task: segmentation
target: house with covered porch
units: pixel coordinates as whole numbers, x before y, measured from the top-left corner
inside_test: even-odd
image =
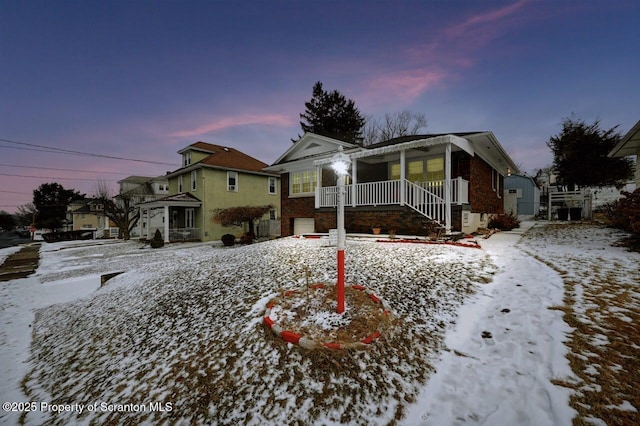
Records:
[[[281,177],[281,231],[283,236],[316,232],[323,233],[336,227],[337,178],[331,167],[332,158],[340,148],[352,161],[346,181],[345,206],[345,227],[348,233],[370,233],[373,227],[404,234],[424,235],[437,227],[446,232],[472,232],[487,225],[490,215],[504,213],[503,189],[505,176],[517,171],[517,167],[490,131],[448,134],[407,136],[364,147],[328,137],[307,133],[265,170],[278,173]]]
[[[177,152],[182,156],[182,167],[167,174],[168,184],[168,195],[149,202],[140,204],[140,227],[145,223],[152,223],[149,219],[158,214],[162,217],[161,226],[147,226],[142,234],[148,239],[153,237],[158,228],[165,242],[199,240],[204,241],[219,240],[223,234],[232,234],[239,237],[248,230],[240,227],[222,225],[211,220],[215,209],[244,206],[271,206],[271,210],[260,221],[258,236],[278,236],[280,232],[279,212],[280,208],[280,180],[277,174],[262,170],[268,165],[234,148],[201,142],[197,142]]]

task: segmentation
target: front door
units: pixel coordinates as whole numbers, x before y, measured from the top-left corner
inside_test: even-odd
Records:
[[[193,228],[194,226],[194,210],[193,208],[189,208],[185,210],[185,228]]]

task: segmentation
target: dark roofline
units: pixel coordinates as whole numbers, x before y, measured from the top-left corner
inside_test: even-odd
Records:
[[[486,133],[488,132],[474,131],[471,132],[446,133],[432,134],[408,135],[393,138],[385,141],[370,145],[364,146],[365,149],[372,149],[382,147],[395,145],[416,140],[425,139],[441,136],[450,135],[461,137],[465,137],[470,135]]]

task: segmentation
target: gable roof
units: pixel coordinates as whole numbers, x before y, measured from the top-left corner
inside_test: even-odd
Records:
[[[338,146],[342,146],[346,150],[347,150],[361,147],[352,143],[308,132],[307,132],[273,163],[271,167],[289,162],[300,160],[307,158],[312,158],[322,154],[337,152]]]
[[[191,150],[203,152],[210,155],[195,163],[172,172],[167,176],[172,176],[178,172],[182,172],[188,169],[192,169],[199,166],[205,166],[215,168],[256,173],[267,174],[263,169],[269,165],[234,148],[217,145],[199,141],[184,148],[177,152],[181,154]]]
[[[640,119],[632,128],[622,139],[611,151],[608,155],[610,157],[624,157],[629,156],[636,155],[640,149]]]

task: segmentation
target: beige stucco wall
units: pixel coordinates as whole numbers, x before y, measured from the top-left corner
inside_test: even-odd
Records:
[[[183,173],[183,192],[189,192],[202,201],[202,207],[195,209],[195,227],[201,228],[202,241],[219,240],[222,235],[228,233],[240,236],[246,231],[240,227],[225,227],[212,221],[213,209],[240,206],[254,206],[271,205],[276,209],[279,220],[280,210],[280,182],[277,178],[276,194],[268,194],[268,176],[238,172],[237,192],[227,191],[227,171],[210,168],[197,168],[196,191],[191,191],[191,172]],[[178,176],[174,176],[169,180],[170,194],[178,194]]]

